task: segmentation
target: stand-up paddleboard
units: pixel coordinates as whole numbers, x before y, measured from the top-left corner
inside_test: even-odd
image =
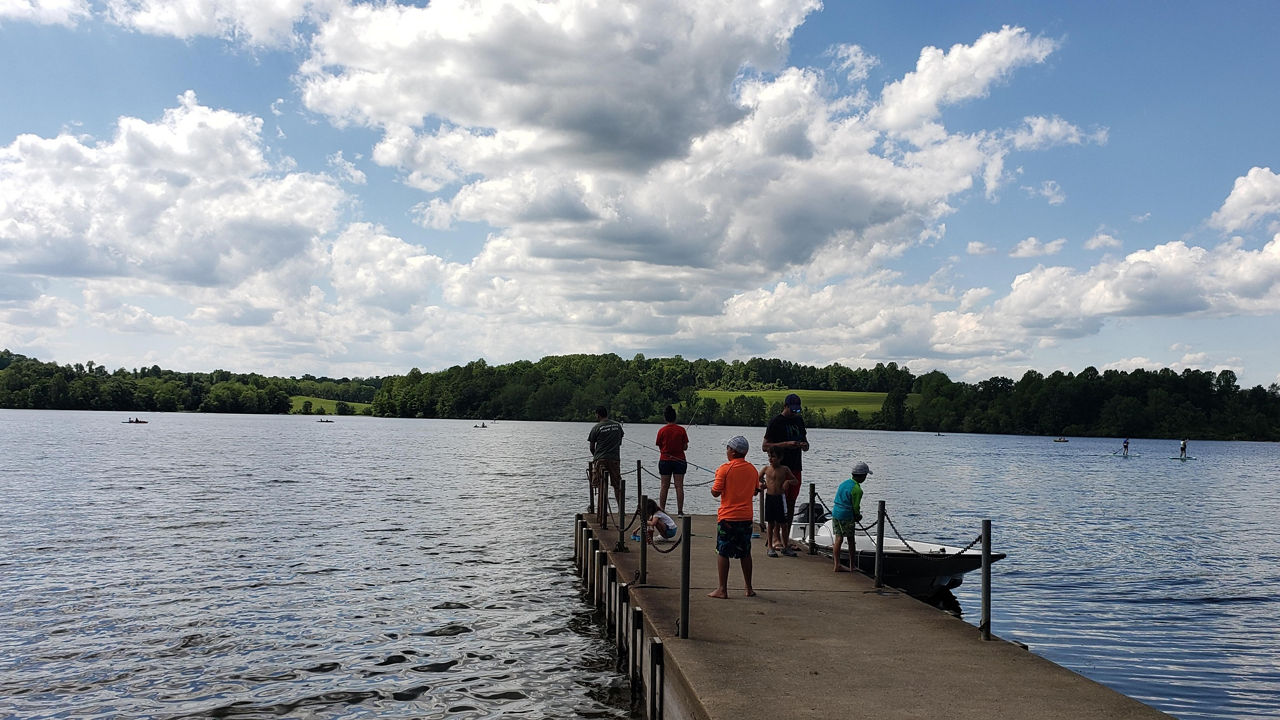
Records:
[[[1195,460],[1198,458],[1191,456],[1182,457],[1176,456],[1172,456],[1168,459],[1175,460],[1185,461],[1190,460]]]

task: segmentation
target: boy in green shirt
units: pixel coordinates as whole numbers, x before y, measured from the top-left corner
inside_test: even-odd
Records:
[[[832,513],[833,555],[835,572],[848,572],[842,565],[840,558],[841,547],[845,537],[849,537],[850,568],[857,569],[855,541],[857,522],[861,520],[860,504],[863,493],[862,484],[871,472],[866,462],[858,462],[852,467],[851,478],[843,481],[837,489],[833,503]]]

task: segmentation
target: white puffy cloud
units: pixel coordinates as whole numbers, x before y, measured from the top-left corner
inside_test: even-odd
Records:
[[[91,9],[87,0],[0,0],[0,21],[11,20],[30,22],[38,24],[72,26],[91,16]]]
[[[967,254],[972,255],[988,255],[996,252],[997,249],[981,241],[972,241],[967,244],[966,249]]]
[[[260,119],[205,107],[189,92],[157,122],[121,117],[114,139],[98,143],[64,134],[50,139],[25,134],[0,151],[0,263],[14,271],[75,278],[114,276],[158,278],[181,285],[234,285],[247,276],[278,265],[306,248],[314,236],[332,229],[344,198],[331,180],[320,175],[275,172],[263,153]]]
[[[221,37],[245,42],[253,45],[274,46],[291,44],[295,41],[294,26],[321,10],[342,0],[184,0],[180,3],[169,0],[107,0],[106,4],[111,18],[116,23],[143,33],[189,39],[201,36]]]
[[[1079,145],[1091,142],[1099,145],[1106,144],[1108,137],[1108,130],[1103,127],[1087,133],[1058,116],[1048,118],[1037,116],[1029,116],[1024,119],[1022,127],[1010,134],[1010,139],[1014,148],[1020,150],[1042,149],[1064,144]]]
[[[1236,179],[1231,192],[1220,208],[1211,217],[1210,224],[1226,232],[1240,231],[1250,227],[1266,216],[1280,216],[1280,176],[1266,168],[1254,167],[1244,176]]]
[[[1009,253],[1010,257],[1021,258],[1041,257],[1059,253],[1066,246],[1066,238],[1061,238],[1048,242],[1043,242],[1035,237],[1029,237],[1022,241]]]
[[[1029,195],[1042,197],[1046,199],[1050,205],[1060,205],[1066,202],[1066,196],[1061,187],[1056,181],[1050,180],[1043,182],[1038,188],[1034,187],[1025,187],[1024,189]]]
[[[615,5],[583,1],[534,4],[525,2],[440,0],[425,7],[359,4],[333,10],[312,41],[312,55],[302,67],[304,101],[310,108],[340,121],[358,122],[389,129],[429,127],[424,139],[433,155],[442,155],[436,178],[445,183],[455,178],[451,168],[485,172],[484,161],[500,160],[506,168],[561,163],[644,169],[663,159],[684,154],[694,137],[742,116],[732,93],[743,67],[775,70],[786,56],[786,39],[806,15],[820,6],[813,0],[760,4],[721,1],[700,3],[658,2],[629,5],[624,13]]]
[[[845,73],[847,81],[851,83],[862,83],[867,79],[872,68],[879,64],[879,59],[866,53],[861,46],[850,44],[841,44],[834,47],[832,51],[836,58],[838,68]]]
[[[999,300],[990,288],[953,288],[941,273],[924,281],[905,280],[892,267],[914,249],[947,243],[944,221],[979,181],[995,191],[1006,154],[1097,141],[1060,118],[1026,118],[1022,129],[952,133],[942,123],[945,107],[982,97],[1017,68],[1043,60],[1056,44],[1011,27],[945,51],[926,49],[915,69],[874,98],[862,87],[840,90],[821,70],[782,67],[791,33],[817,3],[648,3],[620,9],[593,3],[433,2],[427,6],[276,4],[261,7],[196,1],[179,8],[144,2],[115,2],[118,20],[149,33],[225,35],[255,43],[285,42],[300,17],[319,23],[298,79],[306,107],[338,123],[366,124],[381,135],[367,157],[424,193],[412,213],[439,233],[461,225],[486,228],[483,246],[467,261],[449,262],[432,245],[437,233],[399,236],[374,222],[347,222],[341,180],[358,186],[369,180],[342,152],[329,155],[329,174],[300,173],[264,142],[259,118],[200,106],[191,94],[155,122],[124,117],[114,139],[21,137],[0,152],[0,272],[16,280],[8,298],[0,290],[0,319],[38,310],[64,326],[99,323],[171,338],[184,367],[225,365],[225,356],[252,353],[261,371],[322,367],[353,374],[452,364],[469,357],[511,359],[555,352],[683,352],[692,356],[784,355],[799,362],[864,364],[904,358],[1019,359],[1038,340],[1093,331],[1123,298],[1087,306],[1076,296],[1054,296],[1078,271],[1037,267]],[[876,60],[848,44],[832,50],[844,82],[862,83]],[[42,304],[45,277],[74,281],[85,292],[81,305]],[[1031,241],[1023,256],[1053,254],[1066,243]],[[1020,309],[1038,301],[1049,315],[1038,327]],[[1129,289],[1138,263],[1109,284]],[[969,255],[991,254],[995,248],[973,241]]]
[[[1109,233],[1100,231],[1088,239],[1084,244],[1085,249],[1092,250],[1107,248],[1118,248],[1122,245],[1121,241],[1116,238]]]
[[[986,96],[993,84],[1006,80],[1015,68],[1029,64],[1043,62],[1058,46],[1057,42],[1043,37],[1033,37],[1023,28],[1005,26],[1000,31],[984,34],[972,45],[954,45],[949,52],[930,46],[922,50],[915,71],[884,88],[881,102],[871,115],[877,126],[894,131],[910,130],[937,117],[943,106]]]

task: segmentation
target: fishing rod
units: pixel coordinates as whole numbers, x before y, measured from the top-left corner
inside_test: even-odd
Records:
[[[655,446],[651,446],[640,443],[625,437],[624,436],[623,440],[638,446],[647,448],[655,452],[661,454],[661,450]],[[715,471],[685,460],[686,464],[714,475]]]

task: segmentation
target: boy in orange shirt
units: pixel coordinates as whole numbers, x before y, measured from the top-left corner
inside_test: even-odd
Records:
[[[742,436],[735,436],[726,442],[726,462],[717,469],[710,494],[721,500],[717,515],[718,588],[707,596],[715,598],[727,598],[727,582],[731,557],[740,559],[747,597],[756,596],[752,584],[752,562],[750,551],[754,512],[754,498],[759,489],[758,475],[755,467],[744,459],[749,449],[749,442]]]

